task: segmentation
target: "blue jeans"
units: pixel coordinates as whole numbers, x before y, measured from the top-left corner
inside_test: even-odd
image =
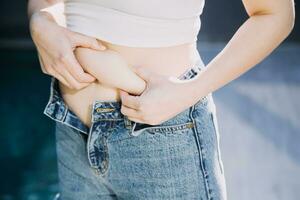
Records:
[[[211,93],[200,99],[197,103],[170,119],[158,125],[152,125],[134,122],[130,120],[120,112],[121,103],[117,101],[105,101],[97,100],[93,102],[91,119],[92,123],[90,128],[86,127],[64,102],[59,90],[57,78],[51,77],[51,89],[49,101],[44,110],[44,114],[56,121],[56,146],[58,162],[58,168],[60,192],[57,199],[68,200],[124,199],[129,200],[190,200],[194,199],[205,200],[218,199],[222,200],[226,199],[226,188],[224,172],[219,145],[219,133],[215,105]],[[200,59],[199,62],[179,77],[181,79],[192,79],[205,66]]]

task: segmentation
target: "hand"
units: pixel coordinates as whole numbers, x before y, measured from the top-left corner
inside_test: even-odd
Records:
[[[148,70],[144,68],[138,67],[133,67],[134,71],[143,79],[145,80],[147,84],[145,89],[140,96],[136,96],[132,95],[120,89],[121,102],[122,102],[121,110],[122,114],[126,115],[129,119],[136,122],[148,124],[152,125],[156,125],[162,123],[167,120],[170,119],[194,104],[197,102],[198,98],[193,91],[192,85],[191,81],[180,80],[175,77],[171,77],[157,74]]]
[[[33,14],[30,20],[30,30],[32,38],[36,46],[38,51],[38,55],[43,73],[56,77],[60,81],[69,88],[74,89],[81,89],[85,87],[96,80],[93,76],[85,72],[76,59],[73,52],[75,48],[79,46],[83,47],[90,48],[97,50],[103,50],[106,48],[104,46],[100,45],[96,39],[77,33],[71,31],[64,27],[58,25],[55,21],[51,15],[45,12],[39,12],[34,14]]]

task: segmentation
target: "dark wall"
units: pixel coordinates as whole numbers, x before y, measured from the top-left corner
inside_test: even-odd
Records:
[[[29,38],[28,26],[27,13],[27,0],[1,0],[0,3],[0,38]]]
[[[247,17],[246,13],[241,0],[231,0],[229,4],[228,1],[206,0],[205,5],[204,11],[201,17],[202,21],[202,27],[199,36],[200,39],[210,41],[228,41],[233,34],[239,26]],[[26,7],[27,1],[13,0],[0,0],[0,38],[29,38],[27,27],[28,27],[27,22]],[[296,19],[296,24],[292,34],[286,40],[300,42],[300,27],[298,22]],[[298,15],[300,9],[297,5],[300,0],[296,0],[296,14]]]

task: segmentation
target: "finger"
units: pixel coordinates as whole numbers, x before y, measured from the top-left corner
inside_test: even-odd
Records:
[[[96,78],[88,73],[85,72],[77,60],[73,53],[67,55],[64,61],[64,63],[67,69],[74,78],[79,82],[87,83],[88,82],[93,82],[97,79]]]
[[[121,112],[122,114],[127,116],[129,117],[140,118],[140,113],[136,110],[126,106],[122,104],[121,108]]]
[[[57,70],[53,67],[49,67],[48,65],[47,69],[46,69],[44,60],[42,58],[40,54],[41,53],[38,53],[38,57],[41,67],[42,72],[49,75],[54,76],[56,78],[65,85],[70,88],[71,86],[62,75],[60,75],[58,71],[55,71]]]
[[[123,104],[128,107],[134,109],[138,110],[140,106],[140,104],[139,97],[135,96],[133,96],[124,91],[120,90],[121,101],[122,103]]]
[[[72,35],[72,40],[75,45],[78,46],[89,48],[91,48],[97,50],[105,50],[106,48],[103,44],[97,41],[97,39],[78,33],[74,33],[74,31]]]
[[[66,86],[69,88],[73,88],[72,87],[64,77],[60,74],[58,74],[60,73],[56,71],[54,67],[53,70],[53,76],[56,78]]]
[[[137,66],[133,66],[133,71],[144,80],[147,82],[149,82],[154,75],[154,73],[150,71],[150,70],[143,67]]]
[[[62,67],[60,66],[55,68],[59,74],[63,77],[64,77],[64,78],[70,87],[70,88],[75,89],[81,89],[89,85],[91,83],[86,83],[78,82],[70,73],[66,68],[67,67]]]
[[[82,89],[88,86],[91,83],[85,83],[79,82],[66,70],[65,69],[64,76],[67,81],[68,81],[71,86],[71,88],[78,90]]]
[[[58,74],[60,73],[56,71],[55,68],[51,67],[46,67],[48,68],[44,67],[46,68],[42,71],[46,74],[52,76],[56,78],[61,82],[68,87],[72,87],[71,86],[62,75]]]

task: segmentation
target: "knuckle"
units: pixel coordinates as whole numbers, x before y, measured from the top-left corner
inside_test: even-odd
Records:
[[[64,53],[60,54],[59,54],[57,59],[59,63],[66,63],[68,60],[68,55]]]
[[[62,62],[60,61],[64,60],[65,55],[61,53],[60,52],[57,56],[57,59],[56,59],[58,62]]]
[[[75,89],[77,90],[81,89],[81,85],[77,83],[73,83],[72,85],[74,90]]]
[[[73,84],[72,87],[72,89],[77,90],[79,90],[79,86],[77,84]]]
[[[79,90],[80,88],[79,84],[77,83],[73,83],[73,89],[75,90]]]
[[[79,90],[83,88],[84,86],[80,84],[76,84],[75,87],[76,90]]]
[[[75,66],[71,66],[71,72],[74,77],[74,79],[75,77],[77,81],[81,83],[84,83],[83,73],[78,70],[77,70]]]

